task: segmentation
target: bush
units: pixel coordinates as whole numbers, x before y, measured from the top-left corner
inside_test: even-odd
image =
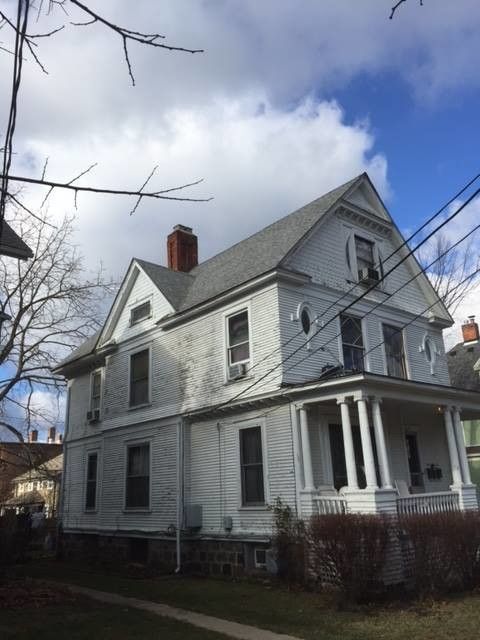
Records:
[[[416,594],[423,596],[459,589],[470,589],[480,585],[480,514],[475,512],[452,512],[403,516],[400,520],[400,528],[404,535],[404,543],[410,552],[411,576]]]
[[[274,527],[272,540],[277,568],[278,577],[285,580],[290,584],[301,584],[305,582],[306,578],[305,547],[305,526],[303,521],[297,518],[290,507],[282,502],[280,498],[276,498],[273,505],[269,507],[273,514]]]
[[[307,534],[309,553],[312,569],[319,581],[332,583],[339,587],[347,598],[355,601],[371,599],[383,589],[382,573],[385,565],[386,551],[390,538],[388,520],[380,516],[360,514],[329,514],[312,517],[307,528]]]

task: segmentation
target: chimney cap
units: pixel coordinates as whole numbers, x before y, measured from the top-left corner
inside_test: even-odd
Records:
[[[193,229],[192,228],[181,224],[178,224],[173,227],[173,231],[180,230],[189,233],[193,233]]]

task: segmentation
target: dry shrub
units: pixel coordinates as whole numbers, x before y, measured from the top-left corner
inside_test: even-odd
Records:
[[[424,596],[457,589],[470,589],[480,584],[480,516],[477,511],[471,512],[452,512],[403,516],[400,520],[400,528],[404,533],[404,543],[411,554],[411,575],[414,588],[418,595]]]
[[[383,588],[382,575],[385,564],[387,546],[390,540],[388,520],[382,516],[359,514],[329,514],[312,517],[307,528],[307,534],[309,557],[313,571],[319,581],[336,585],[342,590],[347,599],[356,601],[373,599]]]
[[[290,507],[282,502],[280,498],[276,498],[273,504],[269,508],[273,514],[273,532],[272,545],[274,550],[278,577],[286,581],[290,584],[300,584],[304,583],[306,579],[305,546],[305,526],[303,521],[297,518]]]

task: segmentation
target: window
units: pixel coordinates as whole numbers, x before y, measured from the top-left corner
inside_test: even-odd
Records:
[[[248,314],[248,310],[244,310],[227,318],[227,336],[228,362],[229,366],[240,363],[244,363],[249,361],[250,357],[249,331]]]
[[[101,393],[102,379],[102,375],[101,371],[94,371],[91,376],[91,398],[90,407],[92,411],[96,409],[100,410],[101,402]]]
[[[131,407],[145,404],[149,402],[149,366],[150,354],[149,349],[145,349],[130,356],[130,398],[129,403]]]
[[[374,269],[375,265],[374,258],[374,243],[371,241],[355,235],[355,246],[357,262],[357,270],[368,269]]]
[[[388,375],[391,376],[401,378],[406,378],[406,367],[404,350],[403,337],[401,329],[388,325],[383,325],[383,333],[385,348],[387,371]]]
[[[150,446],[149,443],[128,446],[127,453],[126,493],[125,506],[128,510],[137,508],[144,509],[149,508],[150,500]]]
[[[267,554],[266,549],[259,548],[255,548],[254,551],[255,568],[264,569],[266,569],[267,561]]]
[[[242,505],[246,506],[251,505],[263,505],[265,502],[262,447],[261,427],[246,428],[239,431],[240,437],[240,454],[241,476]]]
[[[343,357],[344,369],[350,371],[364,371],[364,348],[362,330],[361,319],[345,314],[341,314],[340,319]]]
[[[131,309],[130,320],[130,324],[133,325],[151,316],[151,301],[147,301]]]
[[[96,510],[97,478],[98,454],[95,452],[89,454],[87,460],[86,490],[85,497],[85,510]]]

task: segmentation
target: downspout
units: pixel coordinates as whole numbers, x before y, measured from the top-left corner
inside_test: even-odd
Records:
[[[184,424],[184,420],[182,417],[177,424],[177,505],[176,538],[176,563],[175,574],[179,574],[181,571],[181,533],[183,525],[184,505]]]

